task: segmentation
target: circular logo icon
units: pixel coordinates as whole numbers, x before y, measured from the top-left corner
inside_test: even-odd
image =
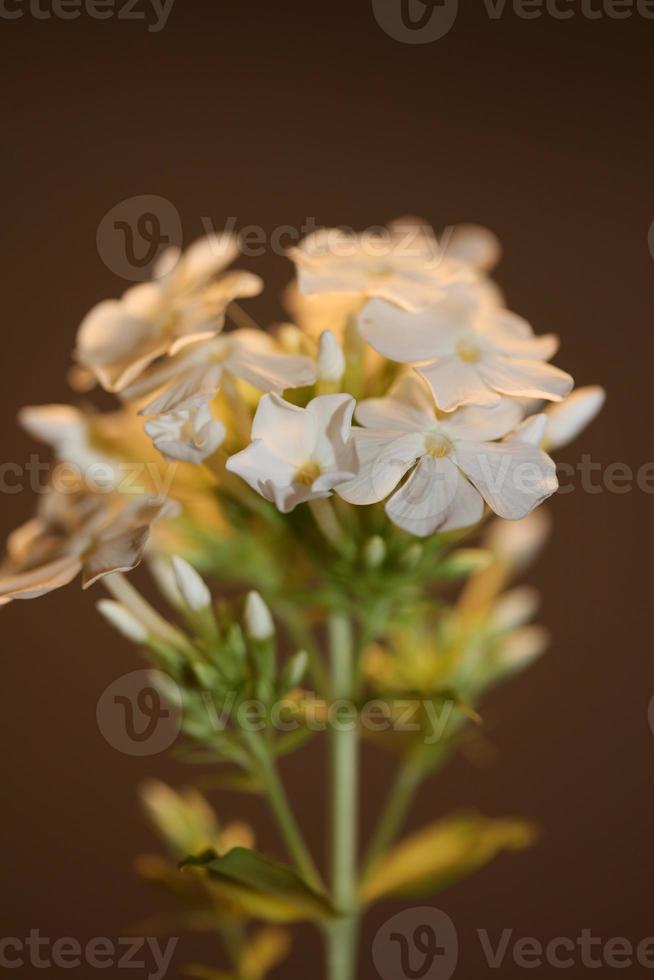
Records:
[[[403,43],[412,44],[424,44],[431,43],[444,37],[453,27],[457,17],[459,0],[372,0],[372,4],[374,15],[380,27],[392,38]]]
[[[154,267],[164,251],[172,246],[182,247],[182,227],[179,213],[170,201],[158,195],[140,195],[124,200],[110,209],[99,224],[96,237],[98,253],[105,264],[113,273],[131,282],[138,282],[152,278]]]
[[[456,968],[458,960],[458,937],[454,924],[447,914],[437,908],[424,907],[404,910],[386,922],[377,933],[373,943],[372,954],[374,966],[382,980],[450,980]]]
[[[150,756],[163,752],[171,746],[179,735],[182,719],[182,701],[179,688],[166,674],[152,670],[137,670],[121,676],[107,687],[99,699],[96,712],[97,723],[101,733],[108,744],[121,753],[133,756]]]

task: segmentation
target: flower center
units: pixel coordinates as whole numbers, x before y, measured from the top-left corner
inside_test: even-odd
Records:
[[[448,455],[452,448],[450,441],[438,431],[428,433],[425,439],[425,446],[426,452],[436,458],[442,458]]]
[[[294,479],[295,482],[305,486],[311,486],[315,480],[319,477],[322,471],[319,463],[309,460],[301,465],[296,472]]]
[[[461,360],[467,363],[473,363],[479,360],[480,356],[480,351],[478,346],[473,341],[465,339],[458,342],[456,346],[456,352]]]

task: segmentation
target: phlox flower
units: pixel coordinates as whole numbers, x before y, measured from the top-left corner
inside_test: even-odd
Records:
[[[416,312],[403,310],[379,298],[371,300],[359,314],[359,332],[375,350],[393,361],[414,365],[431,387],[437,406],[444,411],[451,411],[462,405],[490,406],[499,404],[502,394],[559,401],[572,389],[573,379],[567,373],[545,362],[557,352],[558,340],[554,335],[535,336],[529,324],[517,315],[499,307],[487,291],[469,284],[453,283],[428,309]]]
[[[288,252],[297,267],[298,286],[301,293],[310,296],[318,294],[347,294],[363,297],[379,297],[409,309],[422,309],[446,283],[459,278],[474,279],[479,272],[493,265],[499,253],[499,245],[492,233],[476,226],[463,226],[439,242],[431,229],[417,219],[401,219],[384,229],[359,233],[338,229],[318,229]]]
[[[226,431],[223,423],[214,418],[208,401],[201,398],[197,403],[191,399],[182,407],[159,415],[144,425],[145,433],[151,437],[154,445],[166,459],[199,464],[213,454],[224,441]]]
[[[355,402],[351,396],[342,393],[315,397],[305,408],[300,408],[272,393],[261,398],[252,426],[252,442],[246,449],[230,457],[226,465],[228,470],[238,475],[262,496],[271,501],[285,514],[302,502],[329,497],[333,488],[353,477],[356,471],[356,458],[351,438],[351,423]]]
[[[259,276],[240,271],[223,272],[239,253],[236,237],[227,234],[207,236],[195,242],[182,255],[176,247],[165,250],[155,267],[153,281],[139,284],[128,289],[119,300],[107,300],[96,305],[87,315],[79,328],[75,355],[78,363],[89,370],[107,391],[119,392],[141,375],[150,364],[164,354],[174,354],[187,344],[212,336],[222,329],[226,307],[235,299],[257,295],[263,289]]]
[[[367,400],[358,405],[355,418],[365,428],[354,428],[352,434],[359,462],[359,471],[351,481],[336,488],[339,495],[353,504],[372,504],[391,496],[386,505],[386,513],[396,525],[418,536],[456,529],[476,524],[484,514],[484,500],[497,515],[513,520],[521,519],[557,488],[554,462],[541,450],[528,442],[511,438],[499,443],[494,441],[512,432],[519,420],[522,410],[514,400],[504,399],[491,408],[466,407],[447,415],[435,409],[429,390],[415,375],[405,375],[395,384],[387,397]],[[396,490],[401,480],[409,473],[408,479]]]
[[[13,532],[7,541],[7,560],[0,568],[0,599],[24,599],[35,598],[68,584],[81,572],[84,589],[111,572],[131,570],[140,563],[152,523],[159,518],[174,516],[177,511],[176,505],[164,498],[141,497],[126,504],[114,497],[107,498],[81,493],[65,493],[52,490],[42,496],[37,516]]]

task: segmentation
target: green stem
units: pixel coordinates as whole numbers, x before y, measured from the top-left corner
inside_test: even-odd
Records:
[[[330,928],[327,935],[328,965],[328,980],[355,980],[356,972],[358,915],[358,723],[348,720],[332,720],[331,744],[332,814],[332,882],[333,904],[341,916]],[[328,625],[332,676],[333,700],[351,700],[355,681],[353,640],[350,621],[344,613],[336,612],[331,614]]]
[[[298,870],[309,885],[317,891],[323,892],[323,884],[312,857],[303,838],[290,805],[274,759],[264,740],[256,733],[244,730],[243,734],[255,758],[271,809],[276,819],[280,832],[288,850],[295,862]]]
[[[327,541],[341,554],[346,554],[348,550],[348,543],[330,500],[321,498],[309,501],[309,507],[317,525]]]

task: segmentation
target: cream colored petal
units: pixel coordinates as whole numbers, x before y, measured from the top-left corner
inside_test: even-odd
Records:
[[[54,405],[27,406],[21,409],[18,416],[19,424],[32,436],[36,439],[50,445],[55,446],[65,441],[71,441],[86,440],[87,422],[82,412],[72,406],[53,404]]]
[[[190,245],[183,254],[175,270],[175,283],[177,287],[185,290],[196,289],[225,269],[239,255],[239,247],[238,238],[230,233],[218,233],[201,237]]]
[[[354,462],[352,447],[348,448],[350,443],[351,423],[356,401],[349,394],[334,394],[315,397],[307,406],[307,411],[314,417],[316,434],[312,458],[324,468],[333,469],[350,469],[350,473],[355,471],[351,468]]]
[[[448,457],[438,458],[428,455],[422,457],[414,472],[386,504],[386,513],[395,524],[410,533],[420,537],[428,536],[440,530],[449,530],[478,523],[483,513],[483,500]]]
[[[486,407],[464,406],[443,417],[439,421],[439,426],[451,440],[466,439],[477,441],[492,441],[506,435],[514,430],[522,418],[523,413],[521,405],[515,399],[503,398],[494,406]]]
[[[574,383],[571,376],[553,365],[535,360],[488,356],[481,359],[477,365],[480,376],[489,387],[503,394],[560,401],[569,393]]]
[[[488,385],[481,374],[480,366],[481,362],[469,363],[462,360],[459,355],[439,359],[415,369],[427,380],[438,408],[445,412],[450,412],[464,405],[471,405],[483,407],[497,406],[500,400],[499,394]]]
[[[36,598],[70,583],[79,573],[83,564],[77,555],[68,555],[23,573],[0,575],[0,597],[7,599],[27,599]]]
[[[450,332],[440,328],[435,322],[431,310],[420,312],[412,312],[401,309],[382,299],[372,299],[362,310],[358,319],[358,326],[360,334],[376,351],[392,360],[402,363],[416,363],[452,353],[455,347],[456,337]]]
[[[84,560],[83,575],[83,589],[87,588],[106,575],[116,572],[125,572],[131,570],[140,563],[150,530],[148,525],[127,530],[112,537],[103,538]]]
[[[357,475],[351,480],[338,486],[337,494],[352,504],[365,505],[381,501],[391,493],[403,477],[425,450],[425,442],[422,434],[397,433],[353,429],[353,438],[358,460]]]
[[[454,258],[485,272],[489,271],[497,265],[501,257],[502,251],[500,241],[493,232],[481,226],[473,224],[462,224],[453,228],[450,233],[443,236],[442,245],[448,257]]]
[[[455,449],[457,463],[479,491],[493,511],[500,516],[510,520],[517,520],[524,517],[546,498],[556,491],[558,484],[554,462],[538,448],[516,441],[500,443],[457,443]]]
[[[607,397],[604,389],[599,386],[587,386],[575,390],[563,401],[559,404],[550,406],[546,411],[547,423],[545,434],[545,442],[547,447],[552,450],[561,448],[572,442],[593,420],[601,410]]]
[[[253,441],[259,440],[281,459],[285,460],[296,468],[309,460],[316,444],[317,434],[316,418],[309,412],[293,405],[276,394],[269,394],[261,398],[253,421],[251,435]]]
[[[278,354],[260,354],[239,344],[235,346],[224,362],[224,368],[261,391],[281,393],[286,389],[309,386],[316,381],[316,369],[314,361],[310,357]]]
[[[298,465],[280,456],[262,440],[256,439],[245,449],[229,458],[226,464],[226,469],[244,479],[253,489],[269,500],[275,500],[274,492],[275,488],[285,491],[292,486]],[[292,447],[286,447],[287,452],[293,452]]]

